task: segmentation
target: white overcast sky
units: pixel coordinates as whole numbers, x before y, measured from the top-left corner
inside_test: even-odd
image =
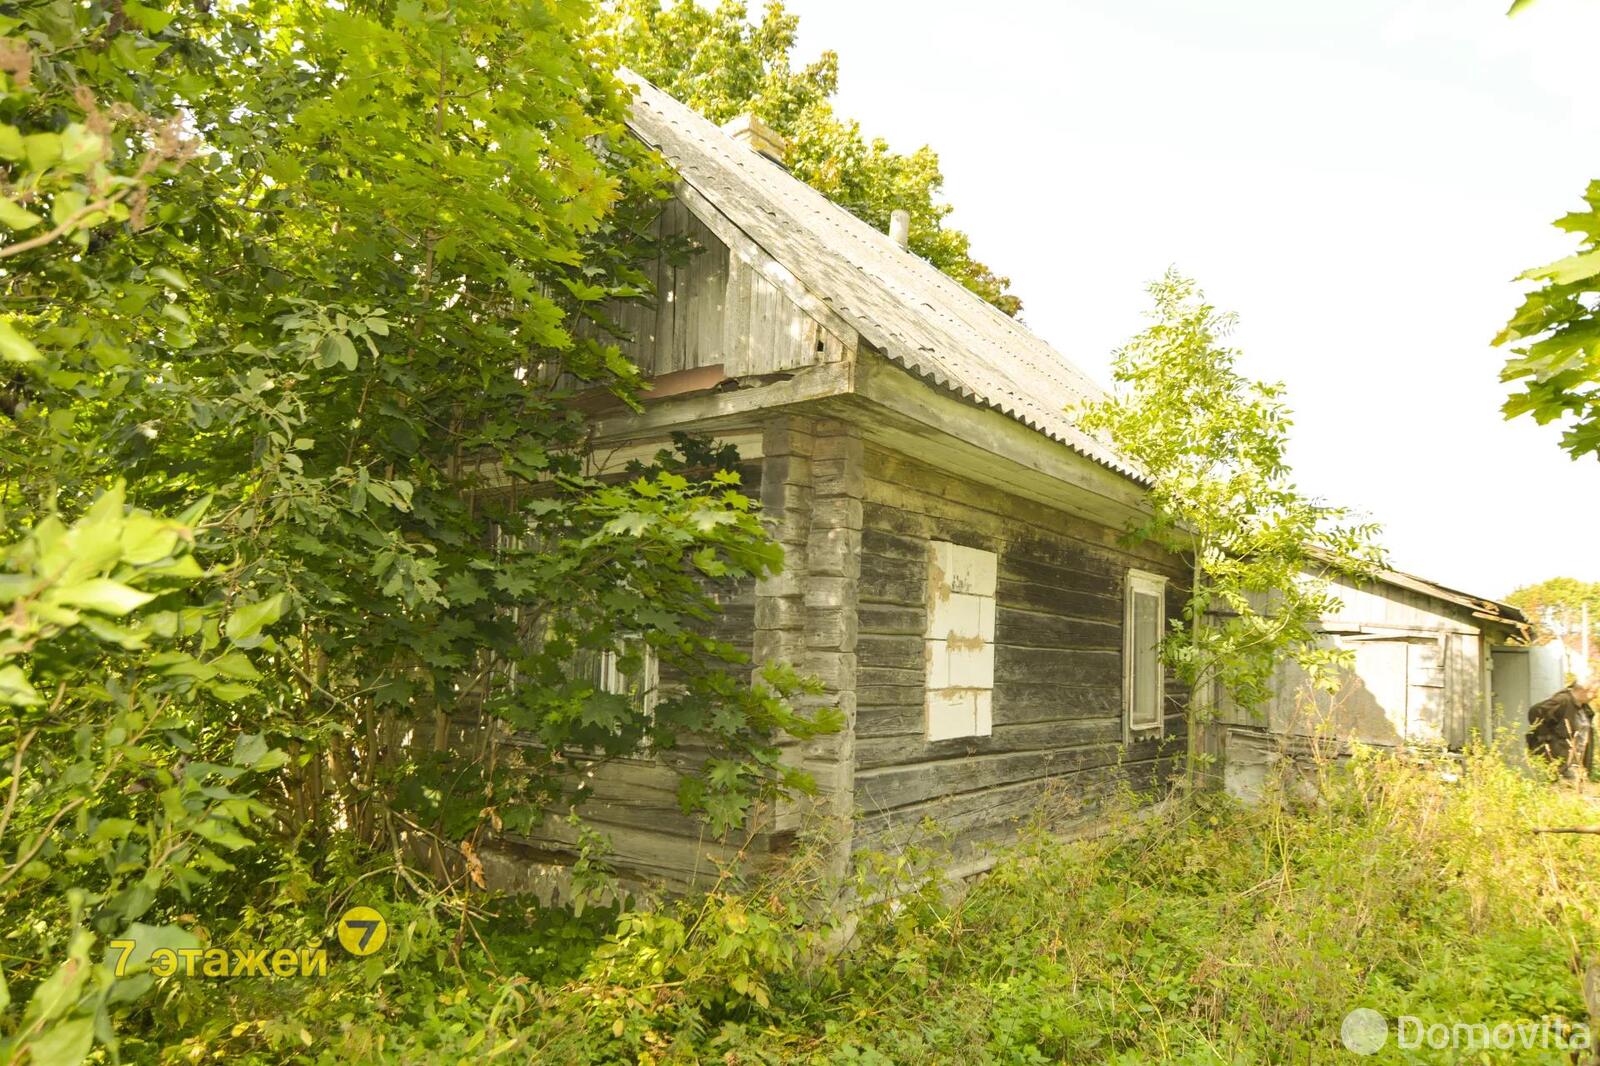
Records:
[[[1541,0],[1517,19],[1504,18],[1505,0],[1059,0],[787,0],[800,19],[800,57],[833,47],[841,59],[840,110],[904,151],[928,142],[940,153],[956,224],[972,234],[976,255],[1012,278],[1029,326],[1105,383],[1110,351],[1141,327],[1145,284],[1172,263],[1199,280],[1215,304],[1239,312],[1245,372],[1286,382],[1297,417],[1293,461],[1304,489],[1374,515],[1397,567],[1489,597],[1555,574],[1600,580],[1600,462],[1568,460],[1555,427],[1502,419],[1501,353],[1487,343],[1518,303],[1517,272],[1569,253],[1573,240],[1549,226],[1600,172],[1600,107],[1595,78],[1600,6],[1595,0]]]

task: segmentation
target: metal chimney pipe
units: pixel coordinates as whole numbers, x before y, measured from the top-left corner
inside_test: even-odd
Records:
[[[901,249],[908,249],[909,245],[910,221],[909,211],[902,209],[895,209],[891,214],[889,232],[891,238]]]

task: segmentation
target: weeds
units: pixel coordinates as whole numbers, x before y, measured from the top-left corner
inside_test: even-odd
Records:
[[[1532,828],[1600,824],[1589,801],[1520,776],[1487,750],[1475,750],[1457,763],[1361,752],[1341,764],[1322,764],[1315,801],[1287,785],[1247,808],[1214,793],[1175,800],[1141,816],[1136,796],[1111,803],[1105,835],[1068,842],[1052,837],[1043,818],[958,900],[926,848],[863,858],[848,886],[829,880],[817,851],[761,880],[642,912],[520,913],[506,900],[479,929],[496,962],[469,945],[457,971],[443,946],[452,931],[413,920],[399,938],[404,957],[372,970],[340,969],[309,996],[272,999],[272,1019],[168,1042],[168,1061],[197,1061],[225,1050],[237,1060],[339,1062],[780,1063],[1295,1063],[1357,1060],[1340,1045],[1341,1020],[1358,1005],[1429,1024],[1587,1021],[1582,975],[1600,959],[1600,899],[1590,872],[1600,854],[1595,837],[1533,834]],[[1561,1050],[1400,1049],[1392,1039],[1370,1062],[1570,1062]],[[216,997],[187,1016],[267,1017],[267,1001],[236,987],[172,990]],[[822,904],[843,894],[858,901],[848,913]]]

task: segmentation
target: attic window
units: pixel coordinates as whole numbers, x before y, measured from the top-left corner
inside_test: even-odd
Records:
[[[925,698],[927,739],[933,741],[992,734],[992,699],[994,683],[995,596],[997,577],[997,555],[991,552],[935,540],[929,544],[927,625],[925,635]]]
[[[1164,671],[1160,649],[1165,616],[1165,593],[1166,579],[1158,575],[1138,570],[1129,570],[1127,574],[1124,629],[1124,741],[1162,735],[1163,727],[1163,701]]]

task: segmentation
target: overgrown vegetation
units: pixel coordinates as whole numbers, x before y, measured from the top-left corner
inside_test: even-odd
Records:
[[[235,944],[260,920],[319,944],[326,932],[315,903],[375,891],[376,877],[405,878],[409,895],[469,917],[481,839],[561,813],[584,793],[584,762],[695,741],[711,756],[685,761],[681,803],[721,834],[761,800],[809,783],[779,761],[778,739],[835,728],[836,714],[799,715],[787,701],[808,685],[778,663],[753,684],[745,657],[704,633],[720,583],[760,578],[782,565],[727,457],[691,442],[622,478],[600,477],[586,458],[584,420],[570,400],[584,389],[634,404],[640,375],[609,340],[604,301],[642,295],[638,261],[666,188],[664,171],[622,127],[624,101],[585,2],[140,4],[32,0],[0,12],[0,563],[0,931],[5,937],[0,1061],[77,1063],[95,1042],[113,1054],[127,1018],[157,994],[147,974],[115,979],[103,961],[108,939],[132,932],[145,949],[198,939]],[[644,645],[675,683],[651,703],[604,690],[584,664],[611,652],[622,674],[643,677]],[[426,846],[450,895],[405,867],[404,852]]]
[[[1600,893],[1592,876],[1593,838],[1530,834],[1530,828],[1587,824],[1591,804],[1519,776],[1482,749],[1458,764],[1361,754],[1349,766],[1320,769],[1321,799],[1306,805],[1292,786],[1247,809],[1211,793],[1173,802],[1140,820],[1131,795],[1105,837],[1065,843],[1035,829],[961,900],[951,901],[928,854],[866,860],[856,890],[896,899],[864,906],[850,927],[814,922],[809,903],[831,889],[804,862],[745,892],[719,891],[652,914],[524,915],[501,901],[482,943],[467,941],[459,970],[448,964],[455,930],[425,910],[398,905],[399,945],[381,964],[344,963],[319,982],[173,982],[149,1039],[169,1046],[168,1060],[427,1062],[1030,1063],[1260,1063],[1338,1060],[1342,1018],[1358,1005],[1429,1024],[1587,1022],[1581,974],[1600,949]],[[1377,1062],[1462,1062],[1464,1050],[1398,1049],[1392,1034]],[[1473,1062],[1569,1062],[1566,1051],[1521,1048],[1473,1053]]]
[[[1152,517],[1131,533],[1193,558],[1193,577],[1182,626],[1174,626],[1164,641],[1165,655],[1194,692],[1223,695],[1246,709],[1258,706],[1267,696],[1280,663],[1292,660],[1316,682],[1331,682],[1341,654],[1319,637],[1318,621],[1338,606],[1330,578],[1369,576],[1381,562],[1376,526],[1345,509],[1306,495],[1296,486],[1286,457],[1292,420],[1282,385],[1249,380],[1235,369],[1238,352],[1225,344],[1235,320],[1208,303],[1193,281],[1171,271],[1152,286],[1151,325],[1113,356],[1114,395],[1081,411],[1084,427],[1103,433],[1151,479]],[[1211,709],[1207,699],[1198,699],[1190,710],[1203,715]]]

